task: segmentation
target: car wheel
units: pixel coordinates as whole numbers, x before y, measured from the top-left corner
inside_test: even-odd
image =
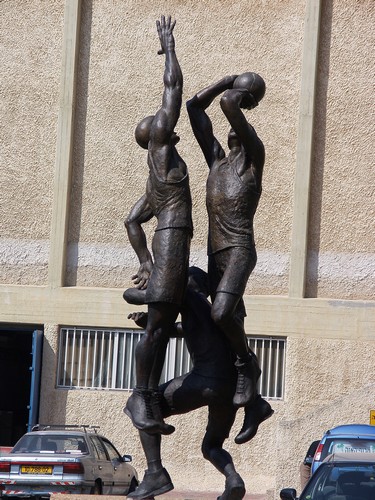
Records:
[[[100,481],[96,481],[94,486],[91,491],[91,495],[100,495],[102,494],[102,490],[101,486]]]
[[[128,493],[134,492],[138,485],[138,482],[134,476],[131,481]]]

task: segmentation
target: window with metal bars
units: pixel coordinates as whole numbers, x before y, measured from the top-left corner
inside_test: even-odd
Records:
[[[285,366],[286,350],[286,338],[256,337],[247,336],[248,344],[251,349],[257,356],[259,363],[262,372],[258,384],[258,391],[263,397],[271,399],[283,399],[284,395]]]
[[[57,376],[57,387],[73,389],[92,389],[131,390],[135,385],[135,348],[144,331],[135,329],[117,330],[65,327],[60,329]],[[257,355],[262,371],[259,383],[259,391],[263,397],[275,399],[282,399],[284,394],[285,356],[286,340],[282,338],[268,338],[248,337],[249,346]],[[169,342],[161,380],[163,382],[188,372],[192,368],[191,360],[183,338],[172,338]]]

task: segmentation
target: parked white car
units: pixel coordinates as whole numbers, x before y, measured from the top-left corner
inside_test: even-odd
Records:
[[[0,457],[0,493],[2,497],[27,497],[48,498],[51,494],[60,493],[122,495],[126,495],[138,486],[138,476],[136,471],[130,463],[133,458],[129,455],[121,456],[113,444],[105,437],[97,433],[97,427],[87,426],[37,426],[37,430],[33,430],[21,437],[9,454]]]

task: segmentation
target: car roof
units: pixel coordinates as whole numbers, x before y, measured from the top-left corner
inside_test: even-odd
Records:
[[[358,462],[375,463],[375,453],[359,452],[348,452],[344,453],[334,453],[329,455],[324,459],[323,463],[330,462],[330,463],[335,462],[333,463],[342,462]]]
[[[55,434],[62,435],[60,434],[77,435],[83,435],[88,434],[83,431],[79,430],[64,430],[58,429],[60,430],[49,429],[51,430],[32,431],[26,434],[31,435],[46,435]]]
[[[364,436],[368,435],[375,436],[375,426],[364,424],[345,424],[347,425],[342,425],[335,427],[331,429],[326,432],[326,437],[331,436],[339,436],[352,435]]]
[[[58,429],[60,430],[49,429],[51,430],[36,431],[32,431],[25,434],[25,435],[30,436],[39,436],[37,435],[46,436],[63,436],[78,436],[82,437],[95,436],[103,437],[103,436],[95,432],[87,432],[79,430],[64,430]]]
[[[38,423],[32,427],[31,431],[27,432],[26,435],[32,435],[36,434],[46,435],[51,434],[60,435],[62,434],[67,435],[77,435],[98,434],[98,430],[101,427],[96,425],[82,424],[46,424]]]

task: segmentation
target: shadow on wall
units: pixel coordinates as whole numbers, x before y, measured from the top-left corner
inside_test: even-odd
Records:
[[[44,424],[64,424],[66,420],[67,390],[56,388],[57,354],[57,350],[55,351],[52,347],[47,337],[44,338],[43,353],[43,358],[41,382],[40,402],[39,419],[39,423]]]
[[[91,30],[92,24],[92,0],[86,0],[82,5],[80,35],[77,79],[76,88],[76,101],[74,125],[73,161],[71,191],[71,205],[68,234],[68,251],[66,281],[66,286],[75,286],[77,281],[78,255],[78,243],[80,239],[82,207],[82,191],[84,175],[87,111],[89,70],[90,64]]]
[[[321,24],[319,44],[316,94],[313,142],[314,146],[312,158],[312,170],[311,179],[309,229],[308,254],[308,263],[306,285],[306,297],[314,299],[317,295],[321,223],[322,198],[326,141],[327,97],[330,67],[330,53],[332,29],[332,0],[328,0],[322,3],[321,14]]]

